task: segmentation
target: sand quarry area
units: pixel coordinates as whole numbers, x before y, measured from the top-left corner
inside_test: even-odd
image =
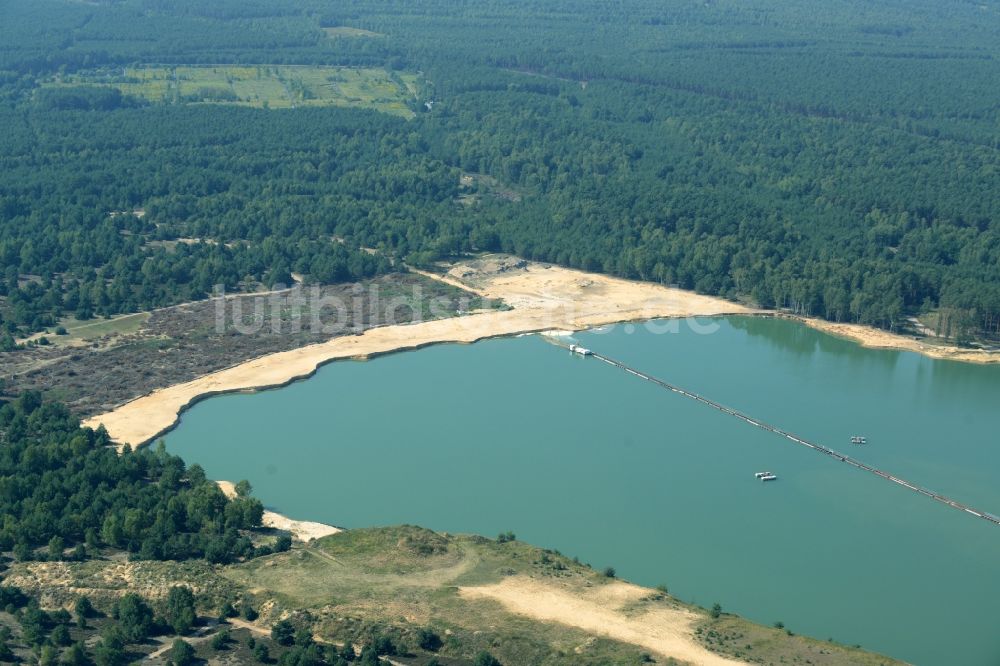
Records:
[[[470,343],[486,338],[544,331],[573,331],[612,323],[670,317],[713,316],[731,314],[770,314],[727,301],[648,283],[641,283],[494,255],[446,267],[441,273],[416,272],[510,306],[505,309],[482,309],[459,317],[371,328],[358,335],[343,335],[321,343],[261,357],[187,382],[159,389],[84,422],[88,427],[104,426],[117,443],[135,446],[147,443],[172,427],[184,409],[201,398],[216,394],[276,387],[310,375],[322,364],[337,359],[361,358],[438,343]],[[496,584],[459,588],[462,598],[493,600],[509,611],[544,622],[557,622],[596,635],[623,641],[688,663],[717,665],[741,663],[710,652],[699,644],[693,633],[698,616],[685,608],[637,608],[639,602],[653,591],[619,581],[583,593],[525,577],[513,577]],[[805,320],[810,325],[868,346],[900,348],[946,358],[990,362],[1000,358],[986,354],[938,347],[864,327]],[[340,531],[328,525],[293,520],[269,511],[264,516],[264,525],[289,531],[303,542]],[[232,483],[219,482],[225,493],[233,494]]]
[[[425,273],[427,277],[447,282],[489,299],[502,300],[510,309],[477,311],[460,317],[369,329],[360,335],[339,336],[326,342],[266,356],[154,392],[84,422],[92,428],[102,424],[118,444],[143,445],[175,425],[183,409],[204,396],[280,386],[313,373],[319,366],[334,359],[357,358],[444,342],[470,343],[484,338],[550,330],[575,330],[612,323],[653,318],[748,313],[749,309],[726,301],[677,290],[500,257],[455,266],[445,275]],[[684,610],[657,609],[637,617],[625,616],[620,608],[651,591],[616,581],[588,598],[536,582],[510,580],[498,585],[463,589],[463,597],[495,599],[511,611],[542,621],[563,623],[599,635],[639,645],[653,652],[696,664],[737,664],[700,647],[692,633],[696,615]],[[294,520],[268,510],[262,519],[265,526],[286,530],[304,542],[340,531],[329,525]],[[218,482],[225,493],[234,494],[232,482]]]
[[[477,311],[458,317],[367,329],[363,334],[338,336],[325,342],[265,356],[183,383],[159,389],[108,412],[88,419],[83,425],[95,427],[102,424],[117,443],[138,446],[153,440],[174,425],[183,409],[198,399],[215,394],[275,387],[309,376],[322,364],[336,359],[359,358],[438,343],[471,343],[485,338],[551,330],[576,330],[612,323],[656,318],[748,313],[752,310],[731,302],[653,284],[635,282],[503,257],[481,259],[471,263],[455,265],[446,275],[424,274],[453,284],[485,297],[506,303],[511,309]]]

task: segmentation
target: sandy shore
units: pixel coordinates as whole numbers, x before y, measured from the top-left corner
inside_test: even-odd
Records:
[[[705,666],[729,666],[745,663],[710,652],[694,638],[694,626],[701,618],[691,611],[678,608],[653,607],[642,611],[629,610],[631,606],[650,596],[653,591],[636,585],[618,581],[595,587],[583,594],[562,587],[557,583],[519,576],[491,585],[459,588],[460,596],[469,599],[490,599],[498,602],[511,612],[545,622],[555,622],[578,628],[589,633],[640,646],[665,657]]]
[[[102,423],[116,442],[138,446],[149,442],[173,427],[184,409],[200,399],[222,393],[275,388],[312,375],[320,365],[338,359],[361,358],[438,343],[470,343],[487,338],[555,330],[574,331],[612,323],[670,317],[712,316],[731,314],[777,314],[753,310],[731,302],[686,291],[502,257],[490,257],[454,266],[446,275],[422,274],[508,304],[513,309],[502,311],[480,311],[460,317],[370,329],[360,335],[335,337],[329,341],[255,359],[181,384],[163,388],[83,422],[95,428]],[[827,333],[849,338],[865,346],[913,351],[937,358],[983,363],[1000,362],[1000,354],[933,345],[868,327],[806,318],[790,317]]]
[[[298,521],[265,509],[262,520],[263,527],[287,531],[300,541],[308,541],[340,532],[343,529],[321,523],[306,521]],[[235,487],[231,481],[216,481],[218,485],[226,496],[232,498],[236,496]]]
[[[532,263],[524,268],[505,269],[498,272],[478,272],[464,265],[453,270],[448,280],[489,298],[504,300],[513,310],[479,312],[460,317],[369,329],[360,335],[335,337],[329,341],[255,359],[181,384],[160,389],[83,422],[93,428],[103,424],[115,442],[137,446],[148,443],[175,425],[182,410],[200,399],[216,394],[278,387],[313,374],[320,365],[337,359],[360,358],[439,343],[470,343],[487,338],[553,330],[577,330],[611,323],[659,318],[749,313],[753,311],[731,302],[680,290]]]
[[[987,364],[1000,362],[1000,353],[962,348],[954,346],[930,344],[921,340],[858,324],[838,323],[819,319],[803,317],[790,317],[820,331],[851,340],[865,347],[909,351],[938,359]]]

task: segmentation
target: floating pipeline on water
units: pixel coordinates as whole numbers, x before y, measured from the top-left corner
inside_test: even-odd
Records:
[[[941,494],[915,484],[820,444],[810,441],[704,397],[630,367],[619,361],[595,352],[589,352],[592,357],[603,362],[679,395],[699,402],[754,426],[781,436],[795,443],[809,448],[857,468],[868,472],[946,505],[1000,526],[1000,517],[990,513],[976,509]],[[569,350],[569,345],[560,340],[556,344]]]

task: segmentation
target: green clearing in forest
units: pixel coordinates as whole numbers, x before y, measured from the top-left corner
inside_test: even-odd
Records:
[[[129,67],[118,70],[66,76],[47,82],[47,86],[65,86],[94,85],[116,87],[124,94],[154,102],[171,103],[215,103],[272,108],[289,108],[307,106],[338,106],[372,108],[387,113],[408,117],[413,115],[407,104],[415,96],[417,75],[413,73],[393,72],[378,68],[323,67],[266,65],[248,66],[220,65],[216,66],[155,66]]]

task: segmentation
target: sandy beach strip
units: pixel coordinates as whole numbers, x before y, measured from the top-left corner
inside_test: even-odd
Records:
[[[183,383],[159,389],[85,421],[86,427],[104,426],[116,443],[141,447],[174,427],[184,409],[201,399],[219,394],[276,388],[310,376],[325,363],[340,359],[359,359],[441,343],[471,343],[488,338],[549,331],[577,331],[609,324],[665,318],[751,314],[788,317],[827,333],[847,338],[867,347],[907,350],[942,359],[984,363],[1000,362],[1000,353],[933,345],[869,327],[837,323],[753,309],[718,298],[654,284],[621,279],[537,263],[501,263],[498,270],[483,270],[481,261],[456,265],[444,276],[418,271],[423,275],[459,286],[486,298],[501,300],[513,309],[482,311],[452,318],[372,328],[359,335],[348,335],[292,350],[267,355]]]
[[[995,352],[957,347],[958,346],[930,344],[921,340],[858,324],[840,323],[807,317],[790,316],[789,318],[831,335],[848,339],[868,348],[907,351],[918,353],[931,358],[981,364],[1000,363],[1000,352]]]
[[[138,446],[148,443],[173,427],[184,409],[201,399],[220,394],[280,387],[313,374],[323,364],[339,359],[362,359],[389,352],[413,349],[437,343],[471,343],[488,338],[554,330],[578,330],[612,323],[670,317],[705,316],[748,313],[752,311],[735,303],[651,284],[634,282],[554,267],[532,265],[527,269],[500,275],[478,292],[488,297],[500,299],[512,306],[512,310],[480,312],[458,317],[368,329],[362,334],[336,337],[328,341],[262,357],[179,384],[157,390],[85,421],[83,425],[95,428],[102,424],[117,443]]]

